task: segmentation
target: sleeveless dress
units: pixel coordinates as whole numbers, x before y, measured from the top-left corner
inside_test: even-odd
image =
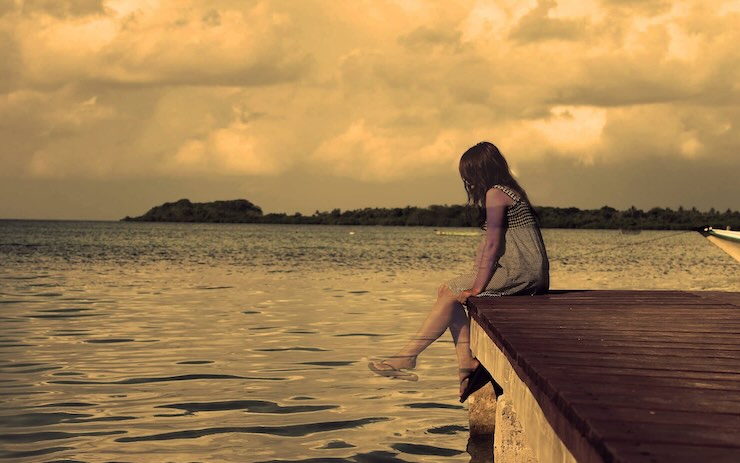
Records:
[[[502,185],[492,186],[502,191],[514,201],[513,205],[507,208],[506,219],[506,227],[499,259],[492,277],[485,289],[479,296],[499,296],[521,294],[531,295],[545,293],[549,287],[549,263],[541,233],[534,216],[533,211],[529,203],[523,199],[512,189]],[[453,293],[457,294],[472,287],[477,275],[476,271],[462,275],[445,283]]]

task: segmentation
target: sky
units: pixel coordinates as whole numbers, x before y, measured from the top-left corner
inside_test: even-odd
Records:
[[[462,204],[466,198],[456,167],[462,152],[484,139],[498,145],[535,205],[585,208],[672,207],[740,210],[740,0],[669,1],[665,0],[443,0],[297,0],[293,1],[195,0],[0,0],[0,218],[115,220],[140,214],[164,202],[187,198],[195,202],[245,198],[266,211],[310,214],[317,210]]]

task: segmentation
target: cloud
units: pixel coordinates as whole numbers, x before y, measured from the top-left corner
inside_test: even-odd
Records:
[[[507,37],[519,20],[537,6],[536,0],[523,1],[509,0],[494,2],[480,0],[475,2],[468,10],[468,15],[462,22],[463,40],[473,42],[482,40],[487,41],[494,46],[504,45]]]
[[[357,120],[350,124],[345,131],[321,144],[313,154],[312,159],[322,166],[322,171],[327,170],[337,175],[367,181],[378,181],[383,182],[397,180],[413,176],[429,175],[443,171],[454,171],[457,159],[453,156],[460,151],[461,146],[458,141],[459,134],[448,131],[442,132],[431,141],[420,135],[399,136],[386,129],[369,126],[365,120]]]
[[[239,2],[112,0],[104,1],[24,2],[0,15],[0,56],[6,64],[0,72],[0,126],[5,144],[0,149],[0,162],[5,175],[112,178],[220,176],[276,177],[293,168],[371,182],[387,182],[452,173],[459,154],[479,140],[491,140],[520,163],[555,158],[590,165],[672,158],[714,162],[736,156],[740,70],[738,11],[731,2],[661,1],[636,2],[557,0],[461,0],[430,7],[422,2],[369,1],[345,3],[322,0],[299,2]]]
[[[25,78],[28,83],[44,87],[60,86],[76,81],[98,81],[129,85],[221,85],[254,86],[294,80],[310,65],[310,58],[291,37],[292,24],[289,18],[275,12],[262,2],[249,9],[200,9],[180,7],[180,3],[164,2],[162,6],[141,1],[139,8],[131,8],[131,2],[110,3],[104,14],[69,17],[57,15],[55,9],[44,8],[32,9],[30,13],[16,16],[16,34],[23,56]]]
[[[3,135],[4,145],[0,153],[4,174],[17,175],[27,171],[34,174],[53,175],[63,175],[83,170],[98,161],[87,158],[99,157],[90,152],[97,143],[106,142],[99,139],[101,132],[87,132],[116,117],[116,109],[109,105],[100,103],[94,98],[83,98],[67,88],[51,92],[45,92],[33,90],[19,90],[0,96],[0,130]],[[61,146],[78,146],[78,152],[72,160],[55,154]],[[52,162],[54,158],[59,158],[59,162]]]
[[[215,129],[203,137],[187,139],[161,167],[161,174],[169,174],[189,176],[206,176],[210,174],[231,175],[272,175],[284,170],[290,165],[272,155],[273,150],[268,148],[269,140],[260,140],[253,127],[253,123],[246,122],[238,114],[236,119],[227,126]]]
[[[105,11],[103,0],[25,0],[21,2],[20,10],[25,14],[44,13],[59,18],[66,18],[72,16],[83,16],[97,14],[103,14]]]
[[[462,36],[460,31],[440,28],[436,29],[427,26],[421,26],[407,34],[399,37],[399,43],[404,46],[415,50],[426,51],[440,49],[453,53],[459,51],[461,44],[461,38]]]
[[[623,14],[634,15],[636,11],[637,13],[642,14],[657,15],[670,9],[673,2],[670,0],[600,0],[600,3],[613,11],[621,11]]]
[[[19,173],[42,178],[86,177],[93,178],[180,177],[235,175],[274,175],[290,166],[288,160],[271,155],[278,151],[280,139],[268,115],[252,111],[238,89],[202,89],[197,92],[176,87],[162,94],[148,88],[128,95],[124,104],[117,95],[104,94],[87,98],[73,91],[57,91],[52,99],[37,91],[14,95],[0,109],[21,114],[19,108],[26,108],[25,121],[18,119],[15,130],[25,130],[33,142],[18,148],[26,153],[15,157],[15,168]],[[25,168],[23,158],[28,160]]]
[[[604,134],[602,142],[607,159],[623,161],[638,161],[645,158],[648,152],[650,157],[669,162],[673,159],[687,159],[707,161],[716,156],[716,150],[740,146],[740,137],[733,128],[737,123],[737,110],[720,109],[710,112],[701,112],[692,107],[677,108],[671,104],[660,105],[638,106],[611,110],[609,120],[604,129]]]
[[[0,60],[4,64],[0,70],[0,93],[10,92],[17,87],[20,80],[22,65],[21,56],[17,46],[15,38],[9,28],[0,23]]]
[[[588,23],[585,18],[569,19],[563,19],[549,16],[549,11],[558,5],[552,0],[539,0],[538,6],[522,17],[515,27],[512,29],[509,35],[513,40],[524,43],[548,40],[575,40],[584,38],[586,34],[586,30]]]

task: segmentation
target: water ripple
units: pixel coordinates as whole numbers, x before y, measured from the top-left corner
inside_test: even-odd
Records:
[[[84,418],[93,416],[94,415],[86,414],[58,412],[56,413],[29,413],[12,416],[3,416],[0,426],[7,427],[29,427],[42,426],[63,423],[76,418]]]
[[[251,380],[282,381],[287,378],[275,377],[249,377],[232,375],[214,374],[189,374],[187,375],[180,375],[165,377],[152,377],[130,378],[114,381],[95,381],[73,380],[60,380],[48,381],[48,383],[55,384],[76,384],[80,385],[85,384],[138,384],[163,382],[209,379],[242,379]]]
[[[52,447],[48,448],[26,451],[12,451],[8,452],[0,453],[0,458],[5,459],[17,459],[36,456],[45,455],[52,453],[59,452],[67,450],[74,450],[74,447]]]
[[[10,364],[0,365],[0,368],[22,368],[29,367],[45,365],[41,363],[12,363]]]
[[[417,403],[409,403],[404,405],[404,407],[415,409],[461,409],[465,408],[461,405],[431,402],[419,402]]]
[[[219,427],[180,431],[143,436],[118,438],[115,442],[135,442],[180,439],[194,439],[215,434],[234,433],[265,434],[286,437],[301,437],[316,433],[361,427],[368,424],[389,420],[391,418],[381,417],[374,417],[362,419],[341,421],[312,423],[296,425],[278,426],[223,427]]]
[[[259,463],[356,463],[358,460],[351,460],[343,458],[335,458],[331,457],[325,458],[324,456],[320,458],[313,458],[294,460],[271,460],[256,462]],[[382,460],[384,462],[388,460]]]
[[[286,347],[284,348],[270,348],[252,349],[256,352],[273,352],[294,351],[320,352],[326,352],[330,349],[317,348],[313,347]]]
[[[44,319],[70,319],[79,318],[94,317],[98,317],[103,314],[88,314],[55,314],[33,315],[26,315],[25,317],[29,318]]]
[[[57,309],[41,309],[37,310],[38,312],[49,313],[73,313],[93,310],[95,309],[87,308],[59,308]]]
[[[164,405],[160,405],[155,408],[171,408],[184,410],[190,413],[205,411],[244,410],[253,413],[287,414],[300,413],[333,409],[339,407],[335,405],[295,406],[281,406],[274,402],[258,400],[235,400],[233,401],[205,402],[183,403]]]
[[[463,452],[458,450],[427,445],[406,443],[397,443],[390,446],[392,448],[406,454],[420,455],[443,456],[447,457],[461,454]]]
[[[310,458],[291,460],[282,459],[276,460],[261,461],[256,463],[410,463],[409,460],[404,460],[396,457],[397,453],[394,453],[386,451],[371,451],[373,452],[359,453],[349,458],[352,459],[342,458],[334,458],[328,457]]]
[[[446,426],[442,426],[430,428],[426,432],[433,434],[441,434],[452,435],[458,433],[468,432],[468,428],[464,426],[454,425],[448,425]]]
[[[0,435],[0,441],[12,442],[13,443],[33,443],[42,441],[68,439],[72,438],[88,436],[103,436],[123,434],[127,433],[125,431],[114,430],[116,431],[104,431],[82,432],[45,432],[14,434],[8,434]]]
[[[319,447],[319,449],[335,449],[348,448],[352,448],[356,447],[356,446],[346,442],[342,440],[336,440],[329,442],[323,446]]]
[[[96,403],[78,402],[61,402],[59,403],[52,403],[48,404],[38,405],[37,408],[68,408],[89,407],[94,407],[100,405]]]
[[[109,338],[105,339],[93,339],[83,341],[86,343],[96,344],[119,343],[133,342],[136,340],[129,338]]]
[[[314,361],[310,362],[299,362],[298,364],[304,365],[323,366],[331,367],[340,366],[348,366],[357,363],[357,361]]]

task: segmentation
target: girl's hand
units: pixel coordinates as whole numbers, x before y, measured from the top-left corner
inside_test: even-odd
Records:
[[[469,289],[461,292],[458,296],[457,300],[462,304],[466,304],[469,297],[475,296],[481,292],[473,289]]]

